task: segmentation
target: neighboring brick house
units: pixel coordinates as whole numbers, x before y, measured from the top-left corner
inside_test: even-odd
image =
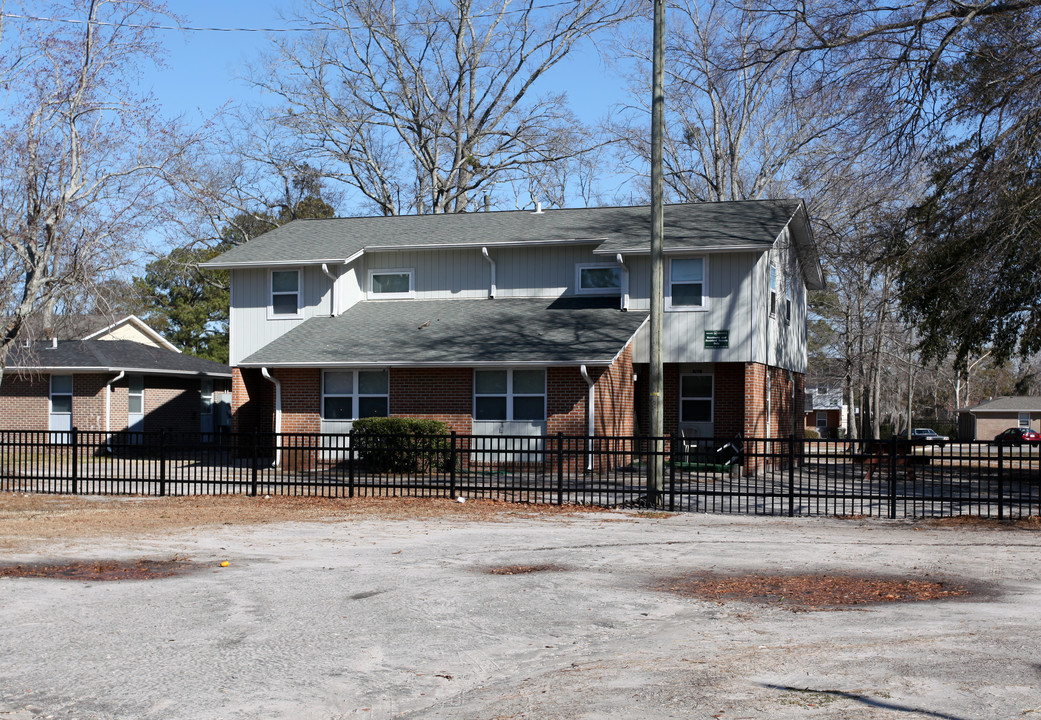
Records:
[[[221,423],[215,412],[221,401],[220,395],[230,389],[231,372],[229,366],[185,355],[134,315],[115,322],[110,322],[77,339],[61,338],[23,342],[10,353],[0,389],[0,430],[29,430],[59,433],[72,429],[112,433],[149,431],[163,429],[212,433]],[[81,318],[65,326],[80,332],[92,324]],[[59,334],[48,331],[32,332],[36,335]],[[53,435],[55,441],[63,441],[64,435]]]
[[[356,418],[388,414],[440,419],[460,433],[544,436],[556,434],[629,436],[647,433],[650,265],[650,209],[645,206],[310,220],[297,220],[229,251],[204,266],[231,271],[230,353],[233,372],[233,425],[239,429],[285,432],[339,433],[348,431]],[[806,290],[824,285],[804,205],[798,200],[668,205],[665,209],[664,406],[667,433],[683,431],[704,437],[779,436],[801,431],[806,353]]]
[[[811,383],[806,393],[805,410],[805,428],[814,430],[823,438],[838,438],[846,432],[847,406],[843,400],[842,388],[840,384],[824,382]]]
[[[1008,428],[1023,427],[1041,431],[1041,397],[1033,396],[997,397],[970,407],[959,409],[959,439],[966,441],[974,440],[989,441]]]

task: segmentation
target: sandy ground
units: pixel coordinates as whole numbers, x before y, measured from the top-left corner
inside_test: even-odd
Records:
[[[231,718],[940,718],[950,720],[1041,717],[1041,533],[1034,522],[1011,526],[826,519],[560,511],[494,503],[431,501],[336,501],[246,498],[98,499],[0,495],[0,547],[6,564],[177,560],[186,572],[156,579],[112,582],[0,577],[0,719]],[[718,576],[824,575],[945,582],[972,590],[969,596],[923,602],[894,602],[795,612],[778,597],[700,599],[668,591],[670,580],[708,571]]]

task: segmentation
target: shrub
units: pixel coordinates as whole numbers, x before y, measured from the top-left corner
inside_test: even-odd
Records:
[[[359,458],[373,471],[399,473],[432,470],[447,470],[449,460],[449,428],[445,423],[429,419],[398,417],[373,417],[356,420],[353,425],[353,442]]]
[[[805,439],[816,440],[822,439],[820,433],[815,429],[809,428],[805,428],[804,433]]]

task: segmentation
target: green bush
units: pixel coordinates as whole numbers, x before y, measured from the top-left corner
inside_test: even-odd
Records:
[[[360,460],[373,471],[395,473],[434,470],[442,471],[448,469],[450,444],[447,436],[451,432],[446,424],[437,420],[401,417],[373,417],[356,420],[353,425],[353,444]]]
[[[822,437],[816,429],[809,428],[805,428],[804,433],[805,439],[818,440]]]

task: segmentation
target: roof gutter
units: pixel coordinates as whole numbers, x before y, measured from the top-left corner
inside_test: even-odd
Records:
[[[231,371],[225,373],[190,371],[182,371],[147,368],[131,368],[88,366],[57,366],[35,365],[33,366],[9,366],[5,369],[9,371],[34,372],[59,372],[68,374],[77,373],[130,373],[160,376],[178,376],[224,378],[232,378]]]
[[[280,463],[280,437],[282,425],[282,391],[281,382],[270,375],[267,367],[261,367],[261,375],[275,385],[275,425],[274,430],[275,454],[272,467],[278,467]]]
[[[519,361],[498,360],[453,362],[435,361],[426,362],[408,361],[388,361],[382,360],[351,362],[334,361],[322,362],[311,361],[289,362],[238,362],[235,367],[244,368],[365,368],[385,367],[402,368],[420,367],[424,368],[485,367],[503,368],[516,367],[572,367],[580,365],[603,367],[609,366],[615,361],[612,359],[585,361],[576,359],[572,360],[547,362],[543,360]]]

